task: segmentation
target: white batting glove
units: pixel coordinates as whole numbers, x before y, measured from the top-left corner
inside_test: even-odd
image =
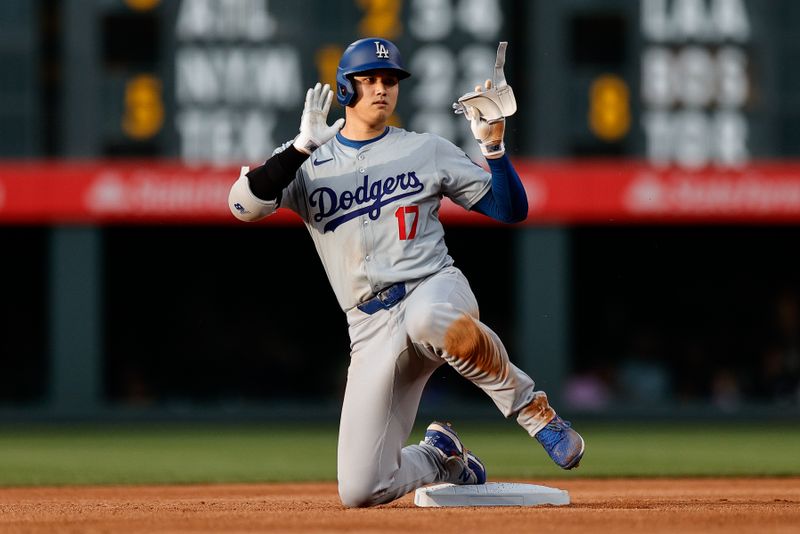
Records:
[[[304,108],[301,119],[300,132],[294,140],[293,145],[296,149],[309,155],[320,146],[335,136],[338,131],[343,127],[345,121],[342,117],[329,126],[327,124],[327,117],[333,97],[333,92],[328,84],[322,85],[318,83],[312,88],[308,89],[306,96]]]
[[[489,122],[481,116],[480,111],[473,106],[465,106],[464,115],[470,122],[473,135],[478,142],[482,153],[487,159],[494,159],[502,157],[505,152],[504,142],[505,118]],[[491,89],[492,81],[487,79],[485,83],[485,90]],[[475,87],[475,92],[482,92],[483,88],[480,85]]]

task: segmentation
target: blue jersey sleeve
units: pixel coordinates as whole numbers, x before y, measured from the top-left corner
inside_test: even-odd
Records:
[[[473,205],[472,210],[476,211],[504,223],[517,223],[526,219],[528,211],[527,195],[518,175],[506,154],[500,158],[487,160],[491,171],[491,188],[478,202]]]

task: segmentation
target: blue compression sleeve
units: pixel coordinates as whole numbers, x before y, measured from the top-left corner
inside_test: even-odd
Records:
[[[504,223],[513,223],[520,222],[526,219],[528,211],[528,206],[526,193],[519,177],[506,154],[500,158],[487,160],[491,171],[492,179],[492,187],[471,209]]]

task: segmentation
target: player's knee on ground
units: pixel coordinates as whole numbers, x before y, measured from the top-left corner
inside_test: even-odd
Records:
[[[382,504],[390,499],[380,498],[385,494],[381,491],[375,491],[375,484],[371,481],[367,483],[357,481],[351,482],[340,481],[338,487],[339,496],[342,503],[345,507],[351,508],[368,507]]]
[[[407,309],[405,318],[407,335],[415,343],[429,345],[438,348],[443,347],[445,333],[450,323],[461,314],[449,303],[435,303],[424,306],[420,306],[413,309]]]

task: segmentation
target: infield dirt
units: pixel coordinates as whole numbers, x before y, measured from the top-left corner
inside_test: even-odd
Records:
[[[520,481],[568,489],[573,504],[563,507],[446,508],[415,508],[411,494],[391,504],[371,509],[345,509],[340,505],[334,483],[304,484],[77,487],[51,488],[0,488],[0,532],[50,533],[71,532],[157,533],[178,532],[402,532],[471,533],[556,532],[560,534],[609,532],[658,534],[667,532],[738,533],[796,533],[800,524],[800,477],[784,478],[658,479],[569,479]]]

